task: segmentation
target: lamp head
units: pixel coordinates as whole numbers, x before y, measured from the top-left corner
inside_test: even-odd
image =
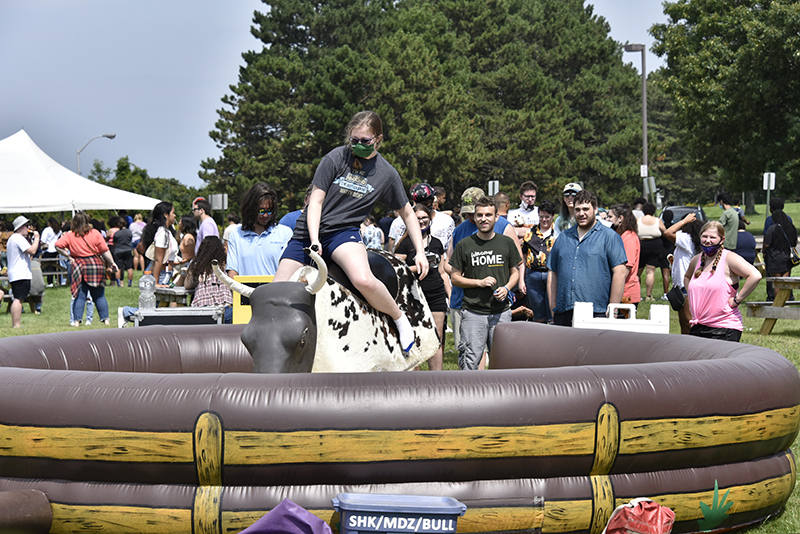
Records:
[[[103,137],[105,137],[109,139],[114,139],[116,136],[115,132],[110,134],[103,134]]]
[[[626,52],[640,52],[645,50],[645,45],[643,44],[627,44],[623,47]]]

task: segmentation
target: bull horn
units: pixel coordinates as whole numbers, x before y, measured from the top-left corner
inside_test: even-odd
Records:
[[[315,279],[307,284],[306,289],[310,294],[315,294],[323,288],[327,280],[328,272],[327,265],[320,255],[315,251],[307,247],[306,252],[316,264],[318,269],[316,279]]]
[[[245,297],[250,297],[255,288],[243,284],[234,280],[226,274],[219,268],[217,260],[212,260],[212,268],[217,278],[233,291],[239,293]]]

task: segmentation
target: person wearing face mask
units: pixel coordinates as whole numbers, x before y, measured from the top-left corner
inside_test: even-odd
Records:
[[[429,208],[431,212],[431,227],[430,231],[432,235],[440,240],[446,249],[450,246],[455,227],[454,219],[449,215],[445,213],[437,211],[433,206],[435,199],[435,189],[427,183],[422,182],[416,184],[410,188],[409,195],[414,205],[418,204],[422,204]],[[401,238],[407,234],[405,225],[401,217],[397,217],[392,221],[388,235],[388,243],[387,250],[394,251]]]
[[[638,304],[641,300],[641,288],[638,273],[640,250],[640,243],[637,231],[637,221],[630,208],[624,204],[618,204],[611,207],[608,213],[608,218],[612,228],[621,236],[627,259],[626,267],[628,271],[624,287],[622,303],[632,303],[638,308]]]
[[[579,183],[569,183],[564,186],[561,208],[559,215],[554,224],[554,231],[556,237],[565,230],[576,225],[574,206],[575,195],[583,189]]]
[[[430,267],[428,276],[419,281],[420,288],[425,296],[433,316],[440,342],[439,350],[428,360],[429,370],[443,370],[444,325],[447,308],[447,300],[450,296],[450,285],[445,283],[445,274],[443,256],[445,252],[443,243],[431,234],[432,220],[432,210],[423,204],[419,203],[413,208],[418,221],[426,254]],[[410,239],[402,238],[398,243],[395,252],[396,256],[407,263],[412,272],[416,273],[415,259],[416,251]]]
[[[755,267],[736,254],[724,249],[725,229],[718,221],[710,221],[702,227],[700,234],[701,253],[692,258],[684,278],[684,286],[687,291],[692,318],[690,322],[690,334],[702,337],[739,342],[743,329],[743,320],[739,307],[760,281],[761,275]],[[740,288],[740,278],[745,279]]]
[[[383,140],[383,126],[380,117],[373,111],[362,111],[353,116],[345,130],[345,144],[327,153],[317,168],[312,182],[313,188],[308,205],[297,221],[294,233],[283,254],[274,281],[287,281],[300,267],[312,261],[303,248],[315,249],[325,260],[336,262],[373,308],[390,316],[397,326],[401,348],[406,354],[414,349],[415,335],[411,324],[383,283],[375,277],[369,267],[367,251],[360,237],[359,226],[380,200],[390,208],[397,210],[403,219],[416,252],[415,263],[420,281],[427,276],[429,268],[422,241],[419,224],[409,203],[399,174],[378,151]]]

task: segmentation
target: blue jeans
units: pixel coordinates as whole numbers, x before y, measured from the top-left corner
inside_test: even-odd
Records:
[[[539,322],[547,322],[551,320],[551,315],[549,303],[547,296],[547,282],[548,272],[531,271],[526,269],[525,280],[527,291],[527,299],[528,307],[534,312],[534,321]]]
[[[172,271],[168,271],[168,265],[165,264],[159,274],[159,280],[155,281],[159,284],[165,285],[169,285],[172,274]],[[153,271],[154,262],[150,261],[147,265],[146,270]]]
[[[99,313],[101,321],[106,321],[109,317],[108,303],[104,294],[104,287],[93,287],[82,281],[78,290],[78,294],[73,303],[73,312],[74,320],[81,320],[83,316],[83,311],[88,294],[90,293]]]
[[[86,324],[93,322],[94,310],[94,302],[90,299],[86,301]],[[76,322],[75,311],[75,298],[71,298],[70,305],[70,323]],[[83,310],[81,310],[81,317],[83,314]]]

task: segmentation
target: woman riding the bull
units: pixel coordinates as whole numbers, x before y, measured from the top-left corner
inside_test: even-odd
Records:
[[[310,247],[326,259],[336,262],[373,308],[390,316],[396,323],[402,348],[406,353],[412,349],[415,339],[413,328],[384,285],[371,273],[366,249],[359,234],[360,225],[378,201],[382,201],[391,208],[397,210],[405,223],[416,252],[415,263],[421,280],[427,275],[428,265],[416,216],[409,203],[399,173],[377,152],[383,140],[383,123],[374,111],[362,111],[353,116],[345,130],[345,145],[334,149],[323,158],[315,173],[308,205],[299,218],[293,236],[282,255],[274,281],[285,281],[304,264],[311,264],[311,259],[302,249]]]

